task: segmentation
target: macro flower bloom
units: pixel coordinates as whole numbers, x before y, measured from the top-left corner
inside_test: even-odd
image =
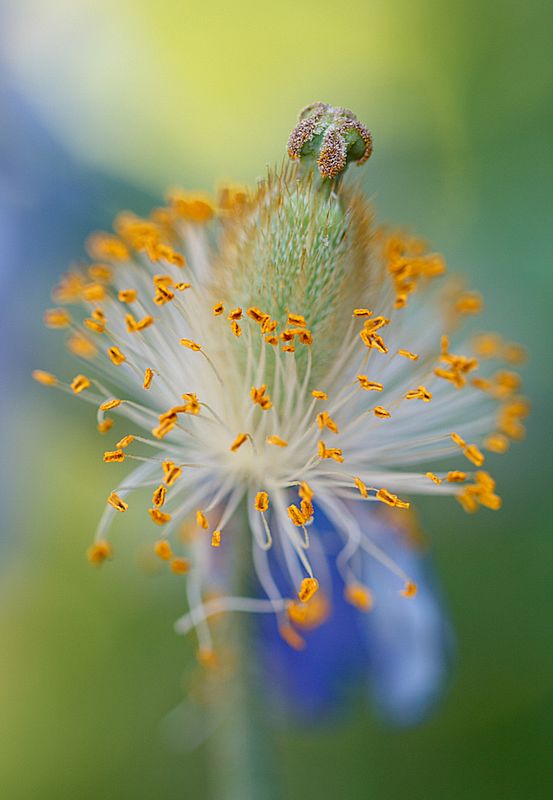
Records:
[[[486,452],[502,453],[523,436],[528,404],[519,394],[520,378],[511,368],[523,360],[522,348],[491,333],[469,336],[462,331],[466,320],[482,311],[482,298],[455,278],[447,278],[445,260],[412,235],[374,224],[372,209],[362,194],[342,180],[348,163],[365,163],[372,153],[371,135],[349,110],[316,103],[303,110],[287,144],[290,160],[251,190],[226,186],[215,201],[203,195],[173,190],[166,207],[155,209],[147,220],[126,212],[115,218],[114,233],[94,233],[86,243],[91,263],[67,272],[53,292],[56,307],[45,312],[45,325],[66,330],[68,348],[83,363],[78,373],[66,381],[40,369],[33,374],[37,382],[71,393],[95,407],[98,431],[110,439],[102,458],[116,476],[87,557],[97,566],[113,556],[113,528],[132,503],[143,507],[145,525],[151,526],[153,553],[187,583],[188,611],[176,624],[177,632],[197,631],[200,661],[211,663],[215,656],[212,617],[223,612],[273,613],[283,641],[297,651],[305,648],[306,633],[326,621],[334,596],[363,614],[373,610],[375,630],[379,624],[379,584],[368,564],[379,564],[400,605],[416,601],[418,574],[382,530],[410,528],[411,506],[416,495],[453,496],[468,513],[502,506],[493,477],[484,469]],[[111,433],[116,416],[125,424],[120,436]],[[122,463],[131,461],[135,469],[120,477]],[[323,535],[318,516],[334,536]],[[253,574],[263,591],[251,590]],[[389,672],[375,668],[383,681]]]

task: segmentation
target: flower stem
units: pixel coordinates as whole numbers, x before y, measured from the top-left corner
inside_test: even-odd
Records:
[[[211,760],[210,775],[212,800],[276,800],[279,795],[275,766],[275,749],[272,744],[272,731],[261,706],[259,694],[259,675],[252,657],[251,624],[245,615],[237,615],[232,634],[237,637],[237,659],[229,685],[224,719],[217,727],[208,744]]]

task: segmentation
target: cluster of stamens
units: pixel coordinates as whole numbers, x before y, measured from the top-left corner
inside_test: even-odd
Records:
[[[233,598],[207,601],[199,594],[190,595],[191,613],[178,624],[182,632],[196,626],[204,652],[210,646],[206,617],[221,610],[271,610],[279,616],[281,633],[292,646],[304,646],[296,628],[307,628],[327,617],[327,608],[308,557],[310,525],[316,529],[318,503],[343,537],[345,554],[338,560],[348,601],[364,612],[374,604],[370,588],[362,584],[351,565],[351,554],[362,548],[390,568],[389,560],[357,528],[345,500],[375,501],[395,510],[410,509],[402,493],[452,493],[469,513],[481,506],[497,510],[501,504],[492,476],[481,470],[485,457],[480,447],[448,429],[458,391],[469,393],[468,407],[482,397],[496,408],[477,430],[478,441],[493,454],[507,451],[510,439],[521,439],[528,403],[518,395],[519,375],[504,369],[489,377],[478,373],[480,362],[500,356],[512,364],[522,360],[521,349],[490,334],[475,339],[471,355],[452,355],[448,335],[419,337],[412,327],[414,353],[394,330],[395,315],[407,306],[408,297],[446,270],[441,256],[426,254],[419,241],[380,231],[380,250],[393,298],[383,314],[364,307],[348,309],[352,329],[324,383],[312,384],[311,371],[316,352],[315,324],[295,306],[279,320],[258,306],[240,306],[218,298],[200,276],[207,247],[202,243],[207,223],[224,226],[226,218],[250,213],[255,202],[242,190],[225,189],[220,206],[202,196],[173,192],[168,208],[157,209],[148,220],[124,213],[115,222],[115,234],[95,234],[87,243],[93,262],[84,272],[71,271],[53,292],[59,306],[44,313],[47,327],[68,330],[68,349],[88,366],[66,384],[48,372],[36,370],[33,377],[45,386],[56,386],[96,406],[98,431],[106,435],[118,414],[134,427],[102,455],[106,464],[138,461],[137,475],[109,493],[105,513],[87,557],[98,565],[113,555],[107,532],[113,513],[128,511],[127,492],[147,487],[152,490],[148,516],[164,532],[153,544],[153,553],[176,574],[187,574],[206,562],[205,541],[223,557],[223,531],[245,498],[255,544],[265,554],[278,536],[297,596],[282,596],[270,582],[267,561],[256,568],[268,600]],[[370,154],[370,136],[346,111],[324,137],[318,168],[330,177],[344,160],[340,137],[353,126],[365,140],[364,161]],[[304,116],[290,138],[289,148],[294,158],[315,134],[329,107],[318,105]],[[477,471],[405,472],[411,464],[460,452]],[[483,304],[476,293],[460,292],[454,300],[456,319],[479,312]],[[397,565],[392,565],[408,598],[416,592],[415,584]],[[192,555],[174,552],[184,541],[177,531],[185,525]],[[64,305],[81,302],[86,312],[75,318]],[[305,348],[307,354],[300,371],[297,350]],[[103,374],[119,388],[115,393],[104,384]],[[181,372],[188,383],[177,388]],[[397,441],[391,437],[397,419]],[[203,574],[205,591],[210,576]],[[195,375],[199,386],[189,385]]]

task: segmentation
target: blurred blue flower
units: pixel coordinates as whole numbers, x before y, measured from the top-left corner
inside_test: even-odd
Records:
[[[417,595],[407,599],[399,593],[400,583],[397,576],[376,560],[364,553],[359,564],[363,583],[373,589],[375,604],[367,614],[346,602],[343,592],[344,584],[333,559],[329,559],[331,573],[321,585],[330,602],[328,617],[319,626],[300,630],[307,646],[300,650],[293,649],[281,636],[276,622],[271,615],[259,615],[258,630],[264,668],[274,691],[269,696],[276,709],[283,709],[306,721],[316,721],[341,706],[353,686],[365,685],[367,693],[376,711],[384,720],[397,725],[418,724],[432,708],[445,686],[454,649],[452,632],[429,556],[411,518],[409,525],[364,504],[359,510],[358,519],[364,530],[377,545],[417,582]],[[319,540],[327,553],[340,548],[340,540],[323,511],[315,505],[317,529],[311,536]],[[273,558],[271,568],[278,574],[277,558]]]

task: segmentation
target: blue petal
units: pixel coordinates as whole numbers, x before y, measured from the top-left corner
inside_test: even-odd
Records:
[[[401,596],[402,580],[365,554],[361,561],[362,580],[374,592],[375,604],[372,612],[364,615],[343,600],[343,582],[336,569],[334,555],[329,558],[331,574],[322,587],[332,604],[330,617],[319,628],[300,632],[308,644],[304,651],[295,651],[281,638],[276,621],[270,616],[259,619],[259,642],[271,698],[279,709],[284,707],[305,721],[313,721],[343,706],[351,687],[368,680],[371,698],[380,714],[395,724],[406,725],[418,723],[436,700],[447,676],[452,647],[449,625],[443,616],[439,596],[426,554],[409,542],[408,538],[368,504],[357,504],[356,513],[366,532],[418,585],[417,595],[411,599]],[[311,534],[322,542],[327,553],[337,553],[341,543],[324,514],[316,507],[317,530]],[[277,559],[273,558],[271,565],[278,584],[284,589],[285,580],[279,568]]]
[[[389,721],[399,725],[412,725],[421,721],[435,704],[447,680],[453,651],[453,637],[449,623],[444,614],[440,595],[428,555],[403,532],[373,518],[369,518],[366,523],[371,539],[395,561],[419,587],[416,596],[409,598],[400,595],[398,578],[366,554],[363,559],[363,580],[374,591],[375,603],[373,611],[362,619],[364,634],[369,650],[369,691],[378,712]]]

